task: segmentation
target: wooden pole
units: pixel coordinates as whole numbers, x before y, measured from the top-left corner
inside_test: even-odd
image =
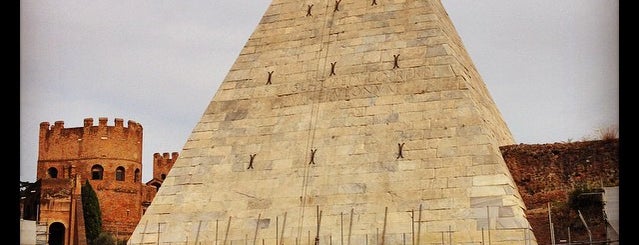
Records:
[[[348,233],[348,237],[347,244],[350,245],[351,243],[351,238],[352,230],[353,220],[354,210],[352,207],[350,214],[349,229]]]
[[[319,208],[319,206],[318,204],[316,211],[317,209],[317,227],[315,241],[315,245],[319,245],[319,243],[320,237],[319,239],[320,234],[320,230],[321,222],[322,212]]]
[[[491,228],[490,215],[490,208],[491,207],[487,206],[487,217],[488,225],[487,230],[488,240],[488,244],[491,245],[491,236],[490,232]]]
[[[547,202],[548,210],[548,215],[550,228],[551,244],[553,245],[555,244],[554,229],[551,216],[551,206],[550,201],[548,204]]]
[[[258,214],[258,217],[256,221],[256,226],[254,234],[253,243],[253,245],[255,245],[257,240],[257,236],[259,228],[259,223],[261,218],[261,214],[262,213]]]
[[[282,227],[280,238],[280,245],[283,244],[283,240],[285,227],[287,216],[287,212],[285,212]]]
[[[227,223],[227,226],[225,234],[225,236],[223,244],[226,245],[226,240],[227,242],[230,226],[231,221],[231,217],[230,215]]]
[[[340,212],[340,238],[341,242],[340,245],[343,245],[344,244],[343,229],[343,212]]]
[[[160,239],[161,229],[161,225],[165,224],[163,223],[165,222],[162,222],[158,223],[158,233],[157,240],[157,244],[160,244]]]
[[[421,229],[422,208],[422,204],[420,204],[419,209],[418,225],[417,238],[417,245],[420,245]]]
[[[412,240],[411,245],[415,245],[415,231],[414,222],[415,224],[414,215],[414,210],[411,210],[411,232]]]
[[[386,233],[387,221],[388,207],[385,207],[385,210],[384,223],[382,232],[381,245],[384,245],[385,243],[385,235]]]
[[[484,231],[484,227],[482,227],[482,234],[481,232],[482,236],[482,243],[480,244],[485,244]]]
[[[202,220],[200,220],[198,225],[198,229],[196,234],[195,243],[197,245],[198,243],[199,238],[199,234],[201,229]],[[216,240],[216,245],[217,245],[217,238]]]

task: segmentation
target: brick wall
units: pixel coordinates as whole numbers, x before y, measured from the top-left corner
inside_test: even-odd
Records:
[[[57,121],[52,125],[45,121],[40,124],[39,148],[37,174],[38,179],[43,179],[42,186],[43,194],[42,199],[46,212],[42,212],[40,216],[41,220],[62,221],[67,227],[70,213],[68,209],[70,184],[77,174],[82,184],[89,180],[99,199],[102,216],[103,231],[119,235],[119,239],[128,239],[143,214],[142,202],[152,200],[153,195],[149,195],[148,190],[142,182],[140,177],[142,170],[142,126],[134,121],[129,121],[125,128],[123,120],[118,118],[114,119],[114,125],[107,125],[108,118],[100,117],[96,126],[92,118],[86,118],[82,127],[75,127],[65,128],[63,121]],[[102,170],[102,179],[93,179],[92,174],[93,166],[100,166]],[[118,168],[122,168],[124,175],[123,180],[116,180],[116,173]]]
[[[588,241],[587,233],[574,210],[570,212],[567,206],[569,194],[578,187],[583,186],[593,189],[604,187],[619,186],[619,139],[564,143],[542,144],[528,145],[524,144],[504,146],[500,149],[528,209],[526,213],[539,244],[550,244],[550,229],[548,213],[548,204],[551,203],[551,216],[553,220],[556,241],[568,238],[568,227],[571,227],[570,236],[572,241]],[[583,213],[586,219],[593,236],[593,241],[605,240],[605,226],[603,222],[602,213]]]

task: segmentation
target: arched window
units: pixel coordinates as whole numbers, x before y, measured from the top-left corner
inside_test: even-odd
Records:
[[[58,170],[54,167],[52,167],[47,170],[47,174],[49,178],[57,178],[58,172]]]
[[[161,174],[161,179],[164,180],[165,180],[166,176],[166,174]]]
[[[91,170],[91,179],[94,180],[102,180],[103,178],[103,174],[104,170],[102,166],[98,165],[94,165]]]
[[[134,175],[134,181],[135,183],[140,182],[140,170],[138,169],[136,169]]]
[[[125,179],[125,171],[124,167],[120,166],[116,168],[116,181],[124,181]]]

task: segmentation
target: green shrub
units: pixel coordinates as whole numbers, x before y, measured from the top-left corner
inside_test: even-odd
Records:
[[[573,191],[569,193],[568,205],[571,209],[575,211],[579,210],[582,212],[589,212],[601,210],[603,209],[602,190],[600,189],[589,188],[583,185],[576,187]]]
[[[112,234],[104,232],[101,232],[98,237],[94,240],[93,245],[114,245],[116,244],[116,240],[114,236]]]

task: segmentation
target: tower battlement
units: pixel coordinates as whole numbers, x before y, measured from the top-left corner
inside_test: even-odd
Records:
[[[154,153],[153,157],[153,178],[161,180],[164,180],[179,156],[179,152],[173,152],[170,154],[167,152],[161,154],[159,153]]]
[[[99,116],[97,125],[94,125],[94,118],[85,118],[84,123],[82,127],[77,127],[65,128],[65,121],[55,121],[52,126],[49,122],[40,122],[39,145],[39,160],[52,160],[66,158],[70,155],[76,155],[79,159],[84,158],[106,157],[127,159],[134,161],[141,161],[141,154],[131,154],[131,152],[141,152],[143,136],[143,127],[138,123],[130,119],[125,127],[123,118],[114,118],[114,125],[108,125],[108,118]],[[104,147],[105,144],[111,145],[114,148]]]
[[[169,164],[173,164],[177,158],[178,158],[179,154],[178,152],[173,152],[171,153],[165,152],[161,154],[159,153],[154,153],[154,165],[158,164],[159,165]]]
[[[76,133],[70,131],[81,131],[81,135],[83,138],[94,137],[116,137],[119,135],[109,135],[112,133],[126,132],[127,135],[142,135],[142,125],[132,120],[127,121],[127,127],[124,127],[124,120],[121,118],[114,118],[114,126],[108,126],[107,124],[108,118],[104,117],[100,117],[98,120],[98,126],[94,125],[94,118],[85,118],[83,127],[66,128],[64,127],[65,121],[55,121],[53,125],[48,122],[40,122],[40,139],[63,137]]]

